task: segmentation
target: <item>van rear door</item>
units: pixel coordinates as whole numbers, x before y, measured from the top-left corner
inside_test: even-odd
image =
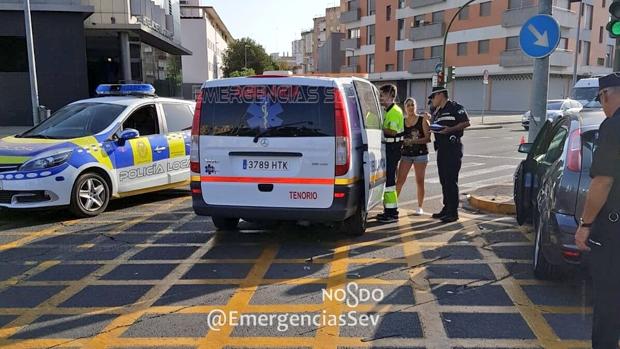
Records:
[[[209,82],[204,86],[200,125],[200,141],[201,184],[204,201],[210,205],[245,207],[304,208],[328,208],[332,205],[334,193],[335,159],[335,112],[333,100],[334,88],[331,81],[326,81],[320,86],[298,85],[299,79],[279,78],[246,78],[248,85],[220,86],[209,87]]]

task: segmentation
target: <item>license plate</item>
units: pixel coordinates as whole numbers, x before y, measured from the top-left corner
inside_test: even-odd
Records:
[[[289,170],[289,162],[286,160],[253,160],[245,159],[242,163],[243,170],[250,171],[280,171],[285,172]]]

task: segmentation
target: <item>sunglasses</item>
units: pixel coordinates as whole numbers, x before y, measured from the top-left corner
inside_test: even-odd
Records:
[[[607,89],[604,89],[598,92],[596,98],[595,96],[595,101],[600,102],[602,95],[607,92]]]

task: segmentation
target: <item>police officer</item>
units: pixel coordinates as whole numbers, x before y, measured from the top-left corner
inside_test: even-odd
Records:
[[[470,126],[469,119],[464,107],[455,102],[448,99],[448,90],[444,87],[435,87],[429,97],[432,103],[432,107],[435,109],[432,123],[443,126],[443,130],[435,132],[435,149],[437,152],[437,164],[443,196],[443,207],[441,211],[433,215],[433,218],[439,219],[444,223],[450,223],[458,220],[459,193],[458,182],[458,178],[461,167],[463,152],[463,147],[461,141],[464,129]]]
[[[599,92],[597,98],[601,103],[607,118],[601,125],[590,173],[592,179],[582,217],[575,238],[577,247],[584,251],[590,251],[590,263],[594,292],[592,343],[594,349],[617,349],[620,335],[620,146],[620,88],[620,74],[612,74],[599,79]]]
[[[384,223],[398,222],[398,196],[396,190],[396,182],[397,170],[401,155],[401,148],[403,139],[404,127],[404,118],[402,109],[395,104],[395,100],[397,92],[396,86],[390,84],[381,86],[380,91],[380,101],[385,110],[383,129],[386,146],[386,186],[384,192],[384,213],[377,216],[377,220]]]

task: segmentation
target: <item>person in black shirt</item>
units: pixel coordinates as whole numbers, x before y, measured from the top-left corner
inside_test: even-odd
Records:
[[[423,114],[417,114],[417,104],[414,98],[408,98],[404,104],[406,117],[404,128],[403,143],[401,151],[401,161],[399,165],[396,187],[397,193],[399,195],[406,181],[412,166],[414,167],[417,189],[418,208],[415,214],[420,215],[424,214],[423,205],[425,193],[425,188],[424,184],[425,174],[429,159],[429,153],[427,145],[430,141],[431,137],[430,126],[428,119],[431,116],[427,113]]]
[[[617,349],[620,335],[620,192],[620,74],[612,74],[599,79],[599,93],[597,97],[601,103],[607,118],[600,126],[596,149],[594,153],[590,174],[592,178],[584,209],[575,238],[576,246],[583,251],[590,251],[590,263],[594,292],[592,340],[593,349]]]
[[[460,170],[462,165],[463,147],[461,140],[464,129],[470,126],[469,119],[464,107],[457,103],[448,99],[448,90],[444,87],[435,87],[429,97],[435,110],[432,123],[444,127],[439,131],[435,132],[435,149],[437,152],[437,164],[443,196],[443,208],[440,212],[433,215],[433,218],[439,219],[445,223],[450,223],[458,220],[459,195],[458,180]]]

